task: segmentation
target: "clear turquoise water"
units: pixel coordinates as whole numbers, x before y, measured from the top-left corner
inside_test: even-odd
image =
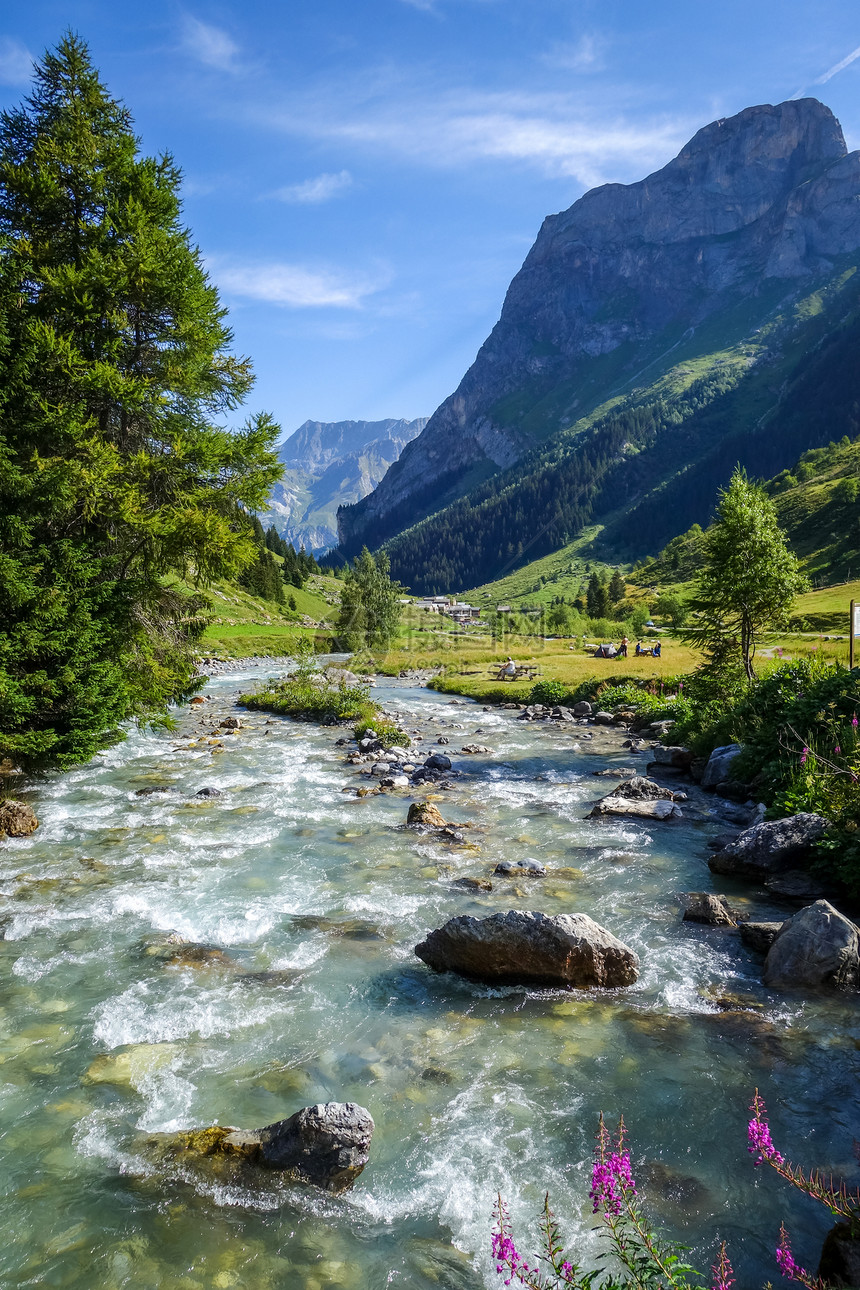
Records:
[[[719,1239],[727,1238],[742,1288],[776,1276],[771,1254],[784,1216],[800,1261],[814,1265],[829,1216],[752,1164],[745,1150],[746,1106],[757,1084],[768,1101],[776,1143],[808,1164],[852,1172],[851,1138],[860,1137],[860,1030],[855,1000],[776,995],[760,985],[758,965],[732,934],[680,923],[677,892],[712,887],[704,843],[719,824],[693,808],[681,822],[652,828],[583,818],[605,785],[590,772],[622,757],[571,751],[572,736],[418,690],[380,689],[380,696],[429,737],[447,733],[456,764],[469,772],[441,806],[448,817],[476,821],[475,851],[400,832],[409,798],[402,793],[355,802],[340,791],[356,781],[332,732],[250,713],[239,738],[222,738],[223,752],[191,742],[228,714],[244,677],[213,680],[205,715],[185,709],[173,734],[137,734],[81,770],[46,778],[31,796],[42,824],[34,836],[0,847],[2,998],[0,1012],[0,1126],[4,1158],[0,1285],[114,1287],[473,1287],[498,1284],[486,1253],[495,1191],[505,1193],[524,1238],[548,1187],[565,1233],[582,1256],[597,1250],[587,1196],[597,1112],[629,1121],[636,1169],[653,1215],[709,1265]],[[411,952],[425,932],[456,913],[486,914],[510,907],[589,913],[638,950],[641,980],[628,991],[578,994],[493,990],[429,972]],[[142,1145],[145,1134],[221,1122],[251,1127],[275,1121],[312,1102],[353,1099],[370,1109],[377,1124],[370,1163],[351,1193],[336,1199],[265,1176],[246,1189],[157,1167]],[[489,875],[498,859],[530,856],[568,872],[520,887],[504,879],[478,899],[450,883],[457,875]],[[225,950],[232,962],[171,967],[163,941],[173,934]],[[755,1016],[719,1012],[711,996],[729,991],[747,996]],[[456,750],[479,730],[493,757],[458,757]],[[136,789],[163,784],[176,792],[137,798]],[[224,791],[209,802],[191,797],[206,784]]]

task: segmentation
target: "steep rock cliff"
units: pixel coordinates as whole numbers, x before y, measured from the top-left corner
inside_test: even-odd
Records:
[[[783,298],[806,282],[827,275],[837,258],[860,248],[860,152],[848,154],[840,126],[830,110],[813,98],[751,108],[702,128],[669,165],[633,185],[608,184],[587,193],[568,210],[546,219],[524,265],[509,287],[500,319],[455,393],[442,404],[372,494],[338,513],[342,548],[351,554],[364,542],[373,547],[467,491],[475,481],[518,462],[525,454],[615,394],[628,394],[637,381],[653,379],[673,363],[673,351],[683,342],[687,354],[712,350],[715,327],[726,343],[736,343]]]

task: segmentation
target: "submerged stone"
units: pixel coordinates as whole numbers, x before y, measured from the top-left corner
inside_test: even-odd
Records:
[[[99,1055],[89,1066],[83,1078],[84,1084],[113,1084],[137,1088],[144,1079],[158,1071],[169,1067],[180,1051],[179,1046],[173,1043],[143,1043],[130,1046],[121,1052]]]

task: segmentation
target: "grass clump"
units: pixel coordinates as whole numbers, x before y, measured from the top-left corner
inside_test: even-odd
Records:
[[[267,711],[301,720],[326,725],[352,723],[356,740],[372,729],[384,746],[389,747],[401,743],[405,735],[399,727],[387,719],[381,708],[371,699],[368,685],[332,679],[319,665],[309,644],[305,643],[298,650],[298,668],[289,676],[280,680],[270,680],[262,688],[239,697],[239,701],[249,709]]]
[[[400,727],[393,723],[381,717],[373,720],[363,719],[354,726],[355,739],[359,740],[372,731],[385,748],[400,746],[404,738],[404,733]]]
[[[301,642],[296,651],[298,663],[294,672],[281,680],[269,680],[262,688],[240,696],[238,701],[250,709],[265,711],[326,725],[348,722],[363,723],[370,727],[380,716],[380,709],[371,701],[369,687],[362,683],[349,683],[342,677],[336,680],[321,669],[309,642]]]
[[[368,686],[362,685],[333,684],[320,674],[320,680],[291,676],[283,680],[268,682],[262,689],[240,696],[238,701],[250,709],[267,711],[321,724],[334,724],[344,722],[364,722],[369,726],[373,724],[378,710],[370,699]]]

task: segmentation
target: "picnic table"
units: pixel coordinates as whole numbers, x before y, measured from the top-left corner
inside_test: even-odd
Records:
[[[539,668],[536,666],[517,665],[516,672],[512,675],[504,671],[505,665],[499,665],[489,669],[488,674],[496,680],[509,680],[514,681],[524,679],[533,680],[539,673]]]

